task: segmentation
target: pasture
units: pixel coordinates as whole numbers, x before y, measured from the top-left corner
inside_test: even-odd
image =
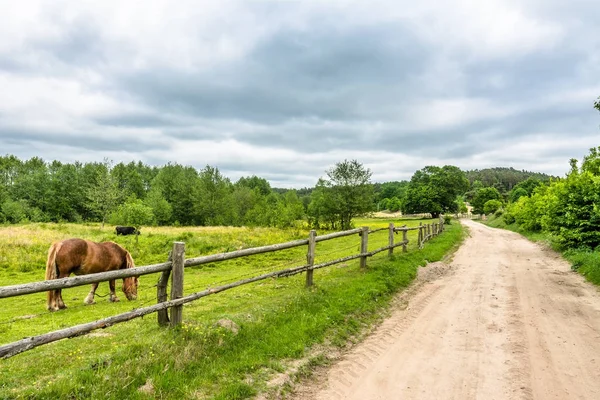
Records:
[[[359,270],[357,261],[315,271],[313,289],[304,288],[304,274],[288,278],[273,279],[241,287],[188,304],[184,307],[182,327],[175,329],[159,328],[153,315],[80,337],[49,344],[0,362],[0,398],[104,398],[243,399],[268,390],[268,381],[286,370],[293,360],[302,359],[305,366],[298,374],[310,373],[310,366],[328,360],[319,348],[342,346],[359,337],[366,327],[380,319],[391,296],[411,282],[419,265],[440,259],[462,239],[460,224],[453,224],[440,236],[427,243],[422,251],[416,249],[416,230],[409,233],[409,252],[404,254],[397,248],[391,261],[384,252],[370,259],[366,270]],[[112,240],[129,249],[137,265],[165,262],[173,241],[186,242],[186,258],[307,238],[309,230],[293,229],[212,227],[144,228],[140,237],[116,236],[113,228],[90,224],[31,224],[0,227],[0,286],[43,280],[47,250],[51,242],[72,237],[82,237],[96,241]],[[141,276],[137,300],[127,301],[121,291],[121,281],[116,281],[120,303],[110,303],[107,296],[109,283],[100,283],[95,306],[82,304],[90,286],[65,289],[62,294],[68,309],[52,313],[45,310],[45,293],[0,299],[0,344],[102,318],[155,303],[157,275]],[[184,294],[268,272],[301,265],[306,261],[306,247],[301,247],[185,269]],[[360,243],[358,236],[351,236],[317,244],[316,263],[358,253]],[[420,220],[354,220],[355,226],[384,227],[390,224],[416,226]],[[387,230],[369,236],[369,251],[387,245]],[[225,317],[241,327],[237,335],[216,324]]]

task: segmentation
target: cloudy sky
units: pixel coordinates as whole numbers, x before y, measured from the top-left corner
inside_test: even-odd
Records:
[[[48,161],[141,161],[155,166],[173,162],[196,167],[214,166],[235,182],[240,176],[259,175],[276,187],[312,187],[328,168],[345,159],[356,159],[372,170],[374,182],[409,179],[416,170],[428,165],[455,165],[465,169],[507,166],[564,176],[570,158],[582,158],[590,147],[600,145],[600,114],[592,106],[600,94],[600,6],[597,0],[472,0],[266,1],[58,1],[0,0],[0,141],[0,155],[13,154],[24,160],[37,155]]]

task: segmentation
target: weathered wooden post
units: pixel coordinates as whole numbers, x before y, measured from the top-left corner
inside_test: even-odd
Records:
[[[408,232],[406,228],[407,228],[407,224],[403,225],[403,228],[405,228],[405,230],[403,230],[403,243],[402,248],[404,253],[408,252],[407,251],[407,242],[408,244],[407,232]]]
[[[162,272],[157,285],[157,303],[161,303],[167,301],[167,286],[169,278],[171,273],[171,269]],[[157,317],[159,326],[165,326],[169,324],[169,318],[167,309],[162,309],[157,312]],[[172,252],[169,253],[168,261],[172,261]]]
[[[363,254],[367,252],[368,250],[368,237],[369,227],[364,226],[366,227],[362,227],[361,236],[361,246],[360,253]],[[361,269],[366,268],[367,264],[367,256],[366,255],[360,257],[360,267]]]
[[[308,268],[306,274],[306,287],[309,287],[313,285],[313,273],[315,271],[311,268],[314,264],[315,257],[316,241],[316,230],[311,230],[309,234],[308,242],[307,261]]]
[[[172,261],[171,300],[174,300],[183,297],[184,271],[185,247],[185,242],[173,242]],[[182,317],[183,305],[171,307],[171,319],[170,323],[172,327],[180,325],[182,321]]]
[[[395,224],[391,223],[389,225],[389,233],[388,237],[389,239],[389,243],[388,243],[390,247],[389,249],[388,252],[388,256],[390,256],[390,258],[393,254],[393,247],[390,246],[393,246],[394,244],[394,225]]]
[[[419,223],[418,236],[418,246],[420,250],[422,248],[423,238],[423,227],[422,222]]]

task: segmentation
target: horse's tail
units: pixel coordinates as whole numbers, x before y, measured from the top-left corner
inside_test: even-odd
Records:
[[[58,277],[57,272],[56,258],[58,252],[62,246],[62,242],[58,242],[52,244],[48,252],[48,256],[46,266],[46,270],[45,279],[48,280],[55,279]],[[47,291],[47,306],[50,308],[54,301],[54,291]]]
[[[48,280],[57,278],[57,274],[56,257],[58,252],[62,246],[62,242],[58,242],[52,244],[48,252],[48,256],[46,266],[46,272],[45,279]]]

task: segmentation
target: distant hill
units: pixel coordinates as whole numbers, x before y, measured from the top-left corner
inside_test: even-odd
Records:
[[[473,170],[465,171],[466,176],[469,180],[471,184],[478,180],[485,186],[501,186],[504,190],[506,192],[510,191],[515,185],[522,181],[532,178],[544,181],[550,180],[553,176],[542,173],[533,172],[522,170],[517,170],[511,167],[495,167],[478,170]]]

